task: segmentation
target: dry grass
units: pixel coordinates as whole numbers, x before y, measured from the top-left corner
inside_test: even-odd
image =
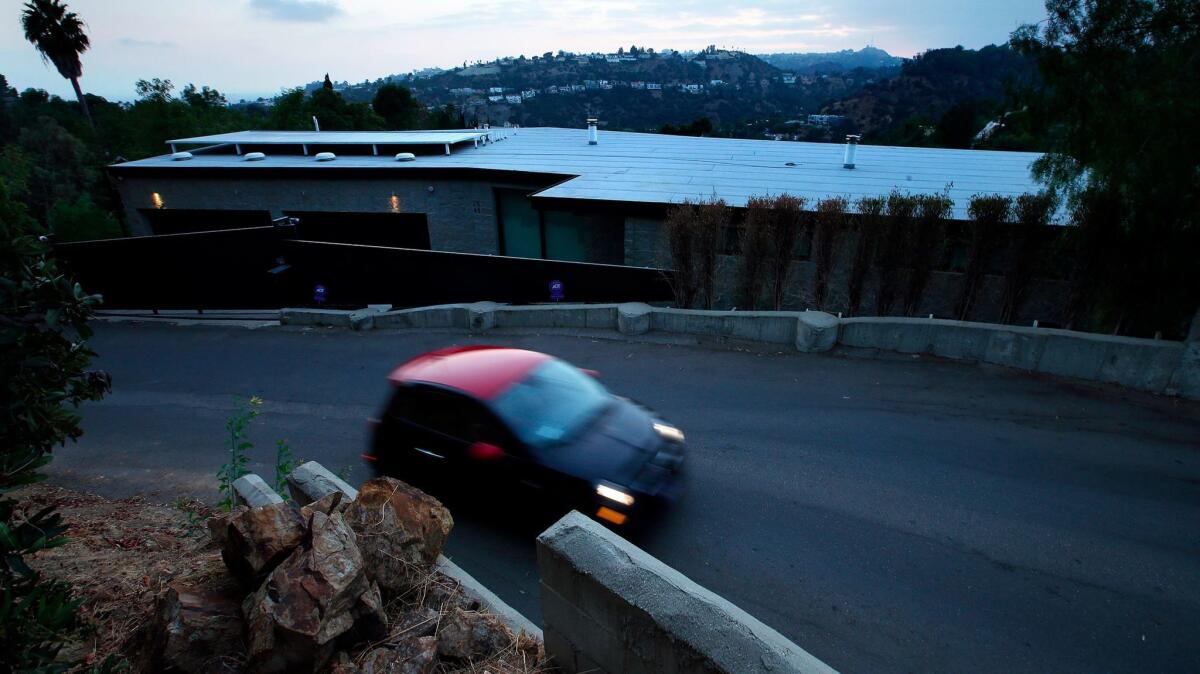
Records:
[[[152,619],[156,596],[171,582],[178,580],[198,581],[226,575],[218,551],[209,547],[202,521],[210,512],[199,502],[180,502],[178,508],[148,503],[139,498],[113,500],[39,483],[14,493],[23,510],[30,513],[47,506],[56,506],[68,525],[66,545],[37,553],[28,561],[45,576],[69,582],[84,601],[79,612],[81,640],[64,648],[63,657],[88,663],[99,662],[112,653],[130,656],[140,629]]]

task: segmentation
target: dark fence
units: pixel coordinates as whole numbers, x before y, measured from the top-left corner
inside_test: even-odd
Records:
[[[55,254],[87,292],[104,294],[106,309],[237,308],[268,308],[281,306],[298,291],[288,283],[287,273],[271,273],[277,267],[282,243],[280,228],[268,226],[252,228],[116,239],[60,244],[55,246]]]
[[[332,305],[361,306],[368,303],[390,303],[398,307],[489,300],[512,303],[546,302],[551,300],[550,285],[553,280],[562,283],[563,301],[581,302],[659,301],[671,299],[671,292],[666,278],[660,270],[595,264],[403,249],[358,245],[303,241],[285,241],[284,256],[295,268],[295,280],[301,287],[314,288],[318,283],[326,288],[327,302]]]
[[[286,306],[313,306],[316,286],[324,286],[327,307],[360,307],[370,303],[385,303],[400,307],[485,300],[513,303],[549,302],[551,281],[561,282],[563,302],[662,301],[672,297],[664,272],[650,269],[290,239],[294,231],[286,226],[241,229],[60,244],[55,253],[88,292],[103,293],[107,309],[236,308],[276,308]]]

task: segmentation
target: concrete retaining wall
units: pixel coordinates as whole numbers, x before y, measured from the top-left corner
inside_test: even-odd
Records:
[[[1200,341],[1181,342],[1122,337],[1053,329],[934,319],[894,317],[839,318],[823,312],[752,312],[685,310],[653,307],[645,304],[570,304],[515,306],[483,302],[387,311],[378,306],[357,311],[283,309],[280,319],[284,324],[350,327],[355,329],[388,328],[449,328],[482,331],[494,328],[555,328],[616,330],[628,336],[655,331],[717,339],[791,346],[802,352],[826,352],[836,345],[917,354],[988,363],[1059,376],[1117,384],[1133,389],[1200,399]]]
[[[537,538],[537,549],[545,646],[555,665],[569,674],[581,672],[616,673],[781,673],[834,674],[834,670],[761,622],[580,513],[573,511]]]

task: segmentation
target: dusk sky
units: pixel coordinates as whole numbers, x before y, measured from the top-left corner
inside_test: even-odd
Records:
[[[158,77],[172,80],[179,87],[189,82],[216,87],[233,99],[266,95],[321,78],[327,71],[333,79],[355,82],[431,66],[446,67],[508,55],[532,55],[560,49],[577,52],[608,51],[632,45],[695,51],[709,44],[755,52],[854,50],[871,43],[896,55],[907,57],[930,48],[959,45],[972,48],[1005,41],[1016,26],[1044,18],[1043,0],[792,0],[737,3],[726,0],[570,0],[506,2],[479,0],[421,2],[386,0],[73,0],[67,4],[87,22],[93,48],[84,55],[83,90],[112,99],[131,99],[136,79]],[[8,10],[0,21],[0,70],[16,88],[38,87],[71,98],[70,85],[25,42],[19,26],[20,0],[3,0]]]

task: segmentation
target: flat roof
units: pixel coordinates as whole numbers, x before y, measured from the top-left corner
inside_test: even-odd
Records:
[[[488,137],[491,130],[447,130],[443,131],[384,131],[380,132],[328,131],[244,131],[168,140],[167,144],[191,144],[214,145],[245,144],[250,145],[370,145],[374,144],[403,145],[438,145],[459,143]]]
[[[412,161],[398,162],[392,156],[344,155],[333,161],[317,162],[312,156],[267,154],[266,159],[252,162],[233,154],[196,153],[190,161],[174,161],[167,155],[115,165],[119,170],[148,168],[167,169],[185,176],[192,169],[226,169],[244,178],[272,169],[304,169],[316,172],[346,169],[374,169],[395,176],[407,170],[462,169],[575,176],[531,195],[542,202],[559,199],[656,204],[680,203],[718,197],[733,206],[744,206],[750,197],[787,193],[806,198],[809,210],[821,199],[840,195],[852,199],[885,195],[894,190],[915,194],[945,193],[954,201],[953,218],[966,220],[969,198],[976,194],[1018,195],[1042,190],[1029,171],[1040,153],[897,147],[859,144],[855,169],[843,169],[844,144],[675,136],[647,133],[599,131],[597,145],[588,145],[586,129],[539,127],[503,130],[508,137],[446,154],[418,156]],[[188,139],[211,143],[259,142],[249,139],[270,136],[307,139],[312,144],[329,144],[333,138],[354,138],[356,143],[398,143],[396,133],[439,138],[472,131],[443,132],[246,132]]]

